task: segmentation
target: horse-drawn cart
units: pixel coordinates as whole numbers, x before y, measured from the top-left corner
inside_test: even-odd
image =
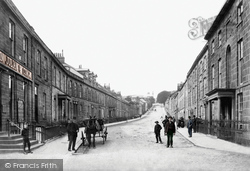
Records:
[[[89,118],[91,119],[85,119],[82,124],[84,127],[84,132],[85,133],[81,132],[81,143],[83,146],[83,147],[87,145],[90,149],[91,145],[92,144],[93,144],[93,148],[95,148],[95,138],[98,137],[102,138],[103,145],[107,139],[107,134],[108,134],[106,125],[105,127],[103,121],[104,120],[93,118],[95,119]]]

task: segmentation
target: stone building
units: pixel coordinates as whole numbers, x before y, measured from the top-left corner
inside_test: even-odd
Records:
[[[250,70],[249,59],[249,40],[250,26],[249,21],[250,5],[250,1],[244,0],[227,0],[205,37],[208,42],[209,48],[208,69],[209,81],[208,88],[209,92],[207,93],[208,99],[208,114],[206,118],[210,121],[218,120],[221,124],[212,123],[217,127],[210,132],[222,137],[233,136],[236,141],[242,141],[239,143],[249,144],[250,140],[249,123],[243,123],[250,120],[250,100],[249,96],[250,92],[250,75],[249,68]],[[229,128],[234,130],[229,135],[225,135],[224,130]]]
[[[194,62],[187,75],[187,94],[188,94],[187,98],[187,102],[188,116],[192,116],[194,115],[197,117],[205,119],[206,105],[206,94],[208,90],[208,68],[207,70],[208,64],[207,62],[208,58],[208,47],[206,44],[196,58]],[[189,118],[184,118],[187,119]]]
[[[188,115],[194,115],[203,120],[202,124],[199,124],[199,131],[207,134],[211,134],[223,139],[246,145],[250,145],[250,100],[249,96],[250,92],[250,61],[249,46],[250,25],[249,21],[250,5],[250,1],[244,0],[227,0],[222,8],[205,36],[207,43],[197,57],[187,75],[187,79],[185,83],[187,87],[187,93],[185,109],[188,111]]]
[[[95,116],[101,118],[105,118],[106,122],[132,118],[137,114],[137,108],[123,99],[120,92],[111,91],[109,86],[102,86],[96,82],[97,74],[81,67],[75,68],[65,63],[65,58],[63,53],[53,53],[46,45],[16,7],[11,0],[0,0],[0,19],[1,23],[0,28],[0,113],[0,129],[1,133],[17,133],[19,130],[11,131],[23,126],[24,123],[28,123],[32,128],[32,138],[42,137],[43,141],[51,137],[46,137],[43,131],[46,129],[47,133],[51,131],[51,136],[53,136],[59,132],[63,131],[61,125],[66,123],[68,119],[76,117],[79,122],[91,116]]]
[[[178,85],[178,89],[177,87],[178,93],[177,101],[178,109],[178,114],[176,118],[177,119],[182,118],[180,117],[184,118],[187,118],[186,114],[186,110],[185,105],[186,107],[186,100],[185,102],[186,96],[186,82],[179,84]]]

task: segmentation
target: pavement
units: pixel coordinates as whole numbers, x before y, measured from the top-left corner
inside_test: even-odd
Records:
[[[211,149],[223,151],[227,151],[232,152],[246,154],[250,155],[250,147],[243,146],[238,144],[227,141],[220,139],[215,136],[205,134],[201,133],[192,133],[192,137],[189,137],[188,130],[185,126],[184,128],[178,128],[178,130],[177,130],[179,133],[193,144],[198,147],[206,148]]]

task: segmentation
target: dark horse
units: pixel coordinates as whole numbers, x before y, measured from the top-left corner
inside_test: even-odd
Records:
[[[99,132],[99,137],[100,135],[100,131],[103,131],[103,127],[104,127],[103,121],[102,119],[90,118],[87,123],[86,126],[85,130],[86,136],[88,143],[88,147],[92,146],[91,145],[91,134],[93,138],[93,146],[95,149],[95,140],[96,132]]]
[[[93,137],[93,146],[95,149],[95,136],[97,131],[98,131],[96,127],[96,119],[89,119],[86,126],[85,130],[86,136],[88,143],[88,147],[92,146],[91,145],[91,134]]]

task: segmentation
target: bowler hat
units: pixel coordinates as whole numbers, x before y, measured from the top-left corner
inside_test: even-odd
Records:
[[[155,123],[160,123],[157,121],[155,121]]]

